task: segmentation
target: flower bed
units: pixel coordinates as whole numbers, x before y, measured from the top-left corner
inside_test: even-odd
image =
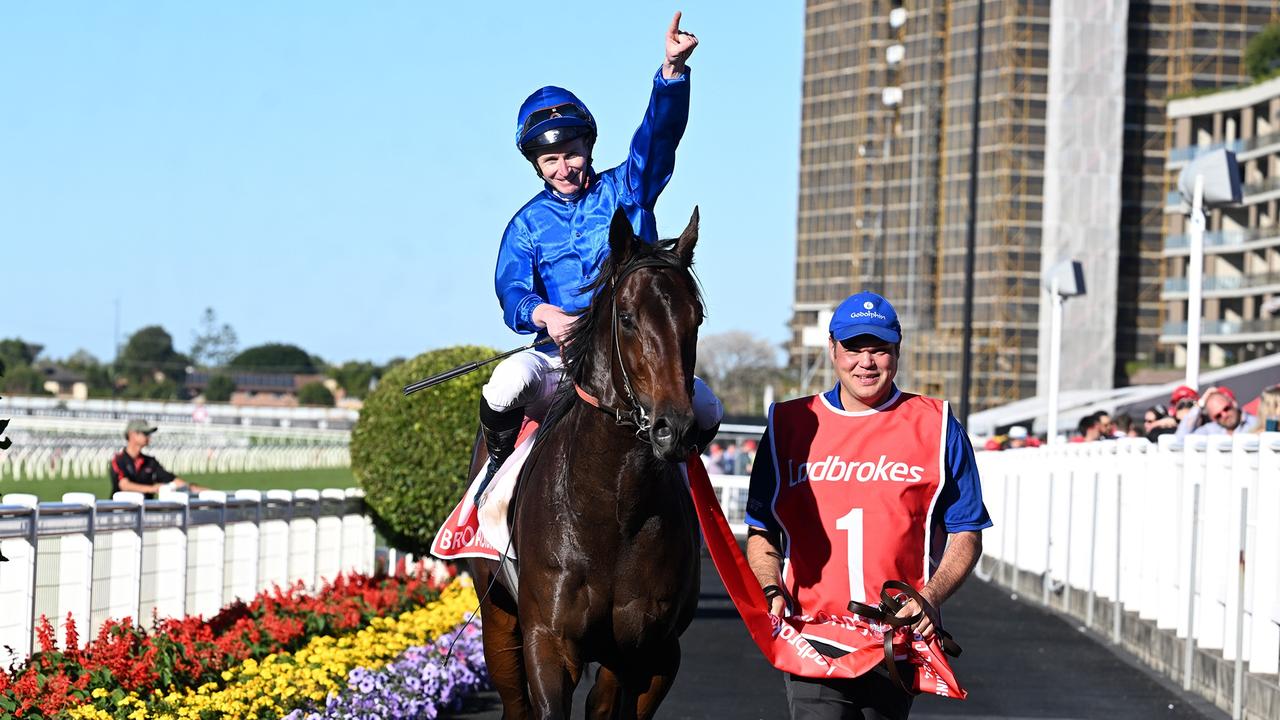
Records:
[[[258,662],[252,658],[221,674],[226,686],[214,682],[150,693],[132,692],[98,696],[91,704],[71,709],[69,718],[91,720],[170,718],[212,719],[217,718],[243,718],[261,720],[284,717],[293,710],[327,706],[330,695],[341,697],[349,687],[349,677],[356,677],[357,692],[366,686],[357,668],[372,672],[380,670],[406,652],[403,662],[391,666],[411,673],[419,653],[406,654],[409,649],[429,644],[459,624],[476,605],[476,596],[469,584],[457,580],[443,591],[438,600],[394,618],[374,618],[365,628],[352,635],[315,637],[295,653],[271,653]],[[466,659],[471,669],[478,658],[473,651]],[[396,674],[394,669],[380,675]]]
[[[457,709],[465,698],[488,687],[488,683],[479,628],[474,625],[441,637],[434,644],[411,647],[397,659],[377,671],[358,666],[348,674],[346,689],[339,694],[330,694],[321,710],[312,706],[296,709],[285,720],[336,720],[355,717],[376,717],[382,720],[414,720],[420,718],[434,719],[442,709]],[[448,649],[456,638],[451,657]]]
[[[129,619],[107,622],[92,642],[81,648],[74,622],[68,617],[65,651],[56,650],[52,626],[44,617],[36,635],[41,649],[22,666],[0,674],[0,716],[27,717],[52,717],[71,707],[91,702],[103,702],[174,687],[198,687],[221,680],[225,672],[241,663],[295,649],[313,636],[352,632],[375,618],[426,604],[436,596],[438,585],[424,575],[390,578],[350,574],[337,579],[312,596],[304,593],[301,585],[261,593],[249,603],[234,603],[209,620],[193,617],[160,620],[151,632],[143,631]]]

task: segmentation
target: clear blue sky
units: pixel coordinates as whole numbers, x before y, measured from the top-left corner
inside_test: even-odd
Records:
[[[491,284],[498,240],[509,216],[542,187],[513,146],[515,110],[527,94],[544,83],[570,87],[591,107],[601,127],[596,169],[616,165],[642,115],[672,12],[684,10],[683,26],[702,41],[693,57],[692,113],[672,181],[657,206],[660,235],[677,235],[695,204],[701,205],[702,229],[697,265],[710,305],[704,335],[739,328],[781,342],[792,298],[803,26],[803,4],[704,2],[665,6],[653,3],[450,3],[418,2],[8,3],[0,12],[0,337],[20,336],[60,358],[84,347],[104,361],[112,357],[115,305],[119,300],[121,336],[149,324],[164,325],[184,353],[206,305],[237,330],[242,347],[265,342],[292,342],[330,361],[410,356],[427,349],[468,342],[507,348],[523,342],[503,325]]]

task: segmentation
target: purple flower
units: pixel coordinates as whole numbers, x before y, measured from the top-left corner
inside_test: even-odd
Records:
[[[443,708],[458,708],[466,697],[489,686],[485,669],[481,633],[476,625],[445,634],[429,645],[410,647],[398,658],[376,672],[357,667],[348,674],[346,690],[327,698],[323,708],[307,708],[306,720],[325,718],[376,718],[380,720],[395,720],[415,718],[435,719]],[[290,714],[286,720],[303,720],[301,709]],[[452,643],[452,656],[445,660]]]

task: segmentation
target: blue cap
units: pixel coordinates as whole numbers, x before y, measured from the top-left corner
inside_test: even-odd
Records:
[[[887,342],[898,343],[901,339],[901,328],[895,309],[885,298],[870,292],[863,292],[852,295],[842,302],[834,312],[830,322],[829,329],[835,341],[839,342],[861,335],[871,335]]]

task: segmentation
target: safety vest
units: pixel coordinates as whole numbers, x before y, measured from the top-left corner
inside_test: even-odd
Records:
[[[885,580],[901,580],[918,589],[924,586],[945,545],[945,531],[933,523],[933,511],[943,485],[947,408],[943,401],[900,392],[879,409],[853,413],[833,408],[821,394],[774,405],[768,422],[778,486],[772,509],[784,533],[783,583],[797,604],[793,610],[806,617],[804,635],[852,652],[857,650],[837,628],[851,629],[854,619],[848,609],[850,599],[875,604]]]

